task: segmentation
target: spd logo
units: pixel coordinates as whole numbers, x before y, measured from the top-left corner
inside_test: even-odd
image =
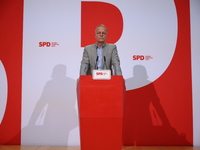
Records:
[[[39,47],[54,47],[60,45],[56,42],[39,42]]]
[[[96,72],[96,75],[107,75],[107,73],[105,72]]]
[[[148,55],[133,55],[133,60],[149,60],[154,58]]]

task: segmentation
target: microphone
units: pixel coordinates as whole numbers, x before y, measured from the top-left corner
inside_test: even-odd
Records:
[[[106,69],[108,69],[108,67],[106,63],[106,57],[104,55],[104,64],[106,65]]]
[[[95,69],[98,69],[97,65],[98,61],[98,57],[100,56],[97,56],[96,60]]]

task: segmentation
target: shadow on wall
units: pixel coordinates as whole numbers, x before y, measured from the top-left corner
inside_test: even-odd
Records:
[[[76,99],[76,95],[75,80],[72,79],[66,76],[66,66],[61,64],[54,66],[52,74],[52,79],[47,82],[44,87],[42,94],[35,107],[28,124],[22,131],[23,138],[23,142],[27,144],[48,145],[62,145],[68,145],[69,132],[78,126],[78,118],[77,113],[75,107]]]
[[[179,135],[175,128],[172,127],[163,108],[157,95],[156,91],[152,82],[148,80],[147,72],[145,67],[141,65],[137,65],[133,67],[133,77],[126,80],[126,87],[128,91],[126,91],[126,96],[124,104],[124,120],[123,135],[123,139],[124,145],[130,146],[131,145],[149,145],[147,146],[156,145],[192,145],[186,139],[184,134]]]

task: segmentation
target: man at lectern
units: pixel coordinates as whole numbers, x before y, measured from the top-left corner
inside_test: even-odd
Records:
[[[120,66],[120,62],[116,46],[115,44],[110,44],[106,43],[106,41],[108,34],[107,27],[104,25],[98,25],[95,30],[95,34],[96,42],[95,44],[89,45],[84,48],[84,50],[81,63],[80,71],[80,75],[92,75],[92,71],[95,70],[111,70],[111,74],[114,75],[122,75],[122,72]]]

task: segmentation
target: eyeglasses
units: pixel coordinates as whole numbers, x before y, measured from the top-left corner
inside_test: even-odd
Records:
[[[98,32],[95,34],[99,35],[103,35],[104,36],[108,33],[102,32]]]

